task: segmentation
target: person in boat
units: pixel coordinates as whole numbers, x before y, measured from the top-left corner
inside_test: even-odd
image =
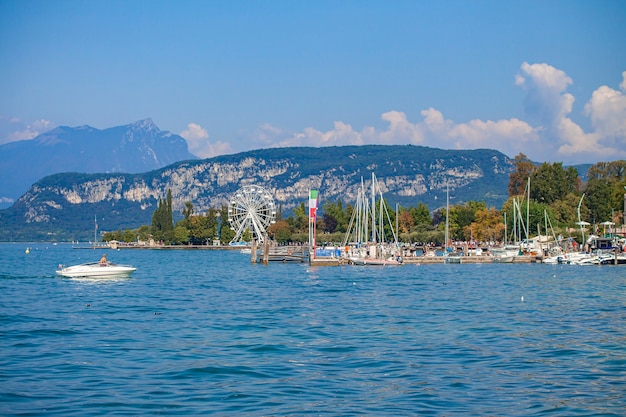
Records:
[[[107,261],[106,254],[103,254],[99,262],[101,266],[105,266],[107,265]]]

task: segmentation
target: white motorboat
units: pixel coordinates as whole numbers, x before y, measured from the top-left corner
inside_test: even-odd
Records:
[[[128,276],[137,269],[128,265],[120,265],[110,262],[103,263],[97,262],[92,262],[71,266],[67,266],[59,265],[59,269],[55,272],[59,275],[72,278],[91,277],[96,278],[119,277]]]

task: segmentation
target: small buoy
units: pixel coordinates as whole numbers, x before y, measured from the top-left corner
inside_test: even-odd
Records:
[[[356,284],[356,282],[353,282],[353,286],[357,285]]]
[[[524,296],[522,296],[521,299],[522,302],[524,302]]]
[[[29,248],[26,248],[25,253],[27,254],[31,253],[30,252]]]

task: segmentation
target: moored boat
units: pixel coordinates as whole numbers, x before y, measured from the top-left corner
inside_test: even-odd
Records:
[[[494,256],[493,261],[493,262],[498,263],[513,263],[515,259],[516,255],[500,255],[498,256]]]
[[[374,258],[353,257],[349,258],[351,264],[356,265],[384,266],[396,266],[403,265],[402,258],[398,257],[399,258],[390,258],[386,259]]]
[[[459,253],[452,253],[444,255],[445,263],[452,264],[461,264],[463,259],[463,255]]]
[[[401,250],[398,240],[397,226],[393,227],[389,213],[383,197],[381,189],[374,173],[372,173],[371,188],[371,203],[367,196],[364,182],[361,178],[361,187],[358,191],[357,198],[342,247],[346,248],[344,255],[349,263],[355,265],[402,265]]]

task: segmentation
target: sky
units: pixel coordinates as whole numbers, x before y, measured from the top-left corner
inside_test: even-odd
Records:
[[[559,1],[546,0],[380,1],[322,1],[62,0],[0,0],[0,144],[30,139],[57,126],[89,126],[104,129],[151,118],[160,129],[184,136],[192,153],[203,158],[269,147],[383,144],[411,144],[447,149],[497,149],[512,158],[522,152],[533,161],[575,164],[626,159],[626,2],[621,0]]]

